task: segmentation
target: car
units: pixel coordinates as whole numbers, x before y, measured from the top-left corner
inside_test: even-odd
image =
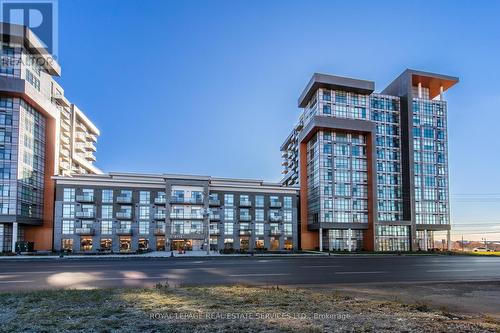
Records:
[[[490,252],[491,250],[484,247],[476,247],[478,248],[474,248],[473,251],[476,252]]]

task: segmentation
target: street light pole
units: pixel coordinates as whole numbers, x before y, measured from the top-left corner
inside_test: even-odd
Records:
[[[207,256],[210,255],[210,222],[209,218],[210,214],[210,208],[208,207],[204,207],[203,210],[203,216],[206,223],[206,246]],[[204,200],[205,202],[209,200],[209,196],[208,191],[205,191],[204,194]]]

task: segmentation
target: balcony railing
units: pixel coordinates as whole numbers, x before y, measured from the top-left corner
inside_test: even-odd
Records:
[[[157,236],[164,236],[165,234],[165,230],[163,229],[155,229],[154,235],[155,234]]]
[[[157,197],[154,199],[154,203],[158,205],[165,205],[166,203],[166,197]]]
[[[132,228],[120,228],[116,229],[116,234],[119,235],[132,235],[133,231],[132,233]]]
[[[203,204],[203,199],[201,198],[193,198],[175,197],[175,196],[170,198],[170,203],[177,204]]]
[[[251,235],[251,230],[245,229],[243,230],[239,230],[239,235]]]
[[[252,205],[251,201],[249,200],[243,200],[242,202],[241,200],[239,206],[242,207],[251,207]]]
[[[90,195],[77,195],[76,197],[76,201],[79,202],[94,202],[94,196]]]
[[[162,220],[166,219],[166,213],[155,213],[154,215],[154,219],[158,220]]]
[[[269,220],[272,222],[279,222],[283,221],[283,216],[281,216],[271,215],[270,217],[269,215]]]
[[[122,212],[117,212],[116,214],[116,218],[119,219],[131,219],[132,215],[132,213],[130,212],[120,211]]]
[[[209,217],[210,221],[220,221],[221,217],[220,214],[210,214]]]
[[[209,232],[210,235],[220,235],[220,230],[218,229],[210,229]]]
[[[93,217],[95,216],[94,212],[90,211],[80,211],[75,213],[76,218],[87,219],[95,218]]]
[[[173,219],[202,219],[204,218],[202,214],[184,213],[170,213],[170,218]]]
[[[94,229],[92,228],[76,228],[75,231],[76,234],[81,235],[87,235],[91,236],[94,235]]]
[[[209,202],[209,206],[220,206],[220,200],[218,199],[210,199]]]
[[[273,236],[277,236],[281,235],[281,231],[276,229],[272,229],[269,231],[269,235]]]
[[[270,203],[270,207],[273,208],[280,208],[282,207],[282,203],[279,201],[271,201]]]
[[[116,197],[116,202],[119,203],[131,203],[132,201],[132,197],[128,196],[122,196],[120,195]]]
[[[239,221],[247,221],[247,222],[252,220],[252,216],[248,215],[242,215],[239,217]]]

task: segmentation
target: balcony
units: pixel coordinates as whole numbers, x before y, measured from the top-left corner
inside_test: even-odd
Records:
[[[197,204],[199,205],[203,204],[203,199],[201,198],[193,198],[175,197],[171,197],[170,199],[170,203],[175,204]]]
[[[251,234],[251,230],[245,229],[243,230],[239,230],[239,235],[242,236],[250,236]]]
[[[272,236],[277,236],[281,235],[281,231],[277,229],[273,229],[269,230],[269,235]]]
[[[273,215],[269,216],[270,223],[271,222],[282,222],[283,220],[283,216],[279,215]]]
[[[249,200],[243,200],[242,202],[241,200],[239,206],[242,207],[251,207],[252,205],[251,201]]]
[[[209,232],[210,236],[211,235],[217,236],[220,235],[220,230],[218,229],[210,229]]]
[[[94,228],[77,228],[76,227],[75,232],[77,235],[86,236],[93,236],[94,234]]]
[[[125,211],[121,211],[116,213],[116,218],[119,219],[131,219],[132,217],[132,213],[130,212]]]
[[[94,156],[92,152],[87,152],[86,154],[85,152],[85,157],[87,160],[96,161],[96,157]]]
[[[280,208],[282,207],[282,203],[279,201],[271,201],[270,204],[270,208]]]
[[[128,235],[132,235],[133,231],[132,233],[132,228],[118,228],[120,229],[116,229],[116,234],[120,236],[120,235],[124,236]]]
[[[86,134],[82,132],[77,132],[75,136],[75,139],[78,141],[85,142],[86,140]]]
[[[164,236],[165,234],[165,230],[160,228],[156,228],[158,229],[155,229],[154,234],[156,236]]]
[[[200,214],[186,213],[171,213],[170,215],[170,219],[203,219],[204,217],[204,216]]]
[[[154,215],[154,219],[157,220],[162,220],[166,219],[166,213],[155,213]]]
[[[76,201],[79,202],[90,203],[94,202],[94,196],[92,195],[77,195],[76,197]]]
[[[166,197],[157,197],[155,198],[154,199],[154,203],[158,205],[165,205],[166,203]]]
[[[95,215],[93,211],[80,211],[75,213],[76,218],[85,219],[90,219],[94,218],[94,214]]]
[[[210,214],[209,217],[210,221],[220,221],[221,217],[220,214]]]
[[[132,197],[128,196],[122,196],[120,195],[116,197],[116,202],[119,203],[131,203],[132,201]]]
[[[85,142],[85,147],[87,150],[94,151],[95,153],[96,149],[95,145],[91,142],[87,142],[86,144]]]
[[[243,215],[239,217],[239,221],[242,221],[247,222],[252,221],[252,216],[248,215]]]
[[[210,199],[209,202],[209,206],[220,206],[220,200],[218,199]]]
[[[82,143],[76,143],[74,147],[75,147],[75,151],[82,152],[86,151],[85,150],[85,145]]]

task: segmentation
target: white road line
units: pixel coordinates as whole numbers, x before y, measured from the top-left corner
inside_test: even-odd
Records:
[[[257,274],[238,274],[228,275],[231,277],[249,277],[266,276],[282,276],[289,275],[291,274],[283,273],[264,273],[260,274],[256,273]]]
[[[3,284],[12,283],[31,283],[35,281],[33,280],[12,280],[10,281],[0,281],[0,283],[5,283]]]
[[[307,265],[305,266],[299,266],[302,268],[331,268],[329,267],[335,268],[342,267],[344,266],[336,265]]]
[[[388,272],[386,271],[352,271],[350,272],[335,272],[335,274],[344,274],[342,275],[349,274],[383,274]]]
[[[440,270],[426,270],[426,272],[431,273],[449,272],[468,272],[477,271],[474,269],[444,269]]]

